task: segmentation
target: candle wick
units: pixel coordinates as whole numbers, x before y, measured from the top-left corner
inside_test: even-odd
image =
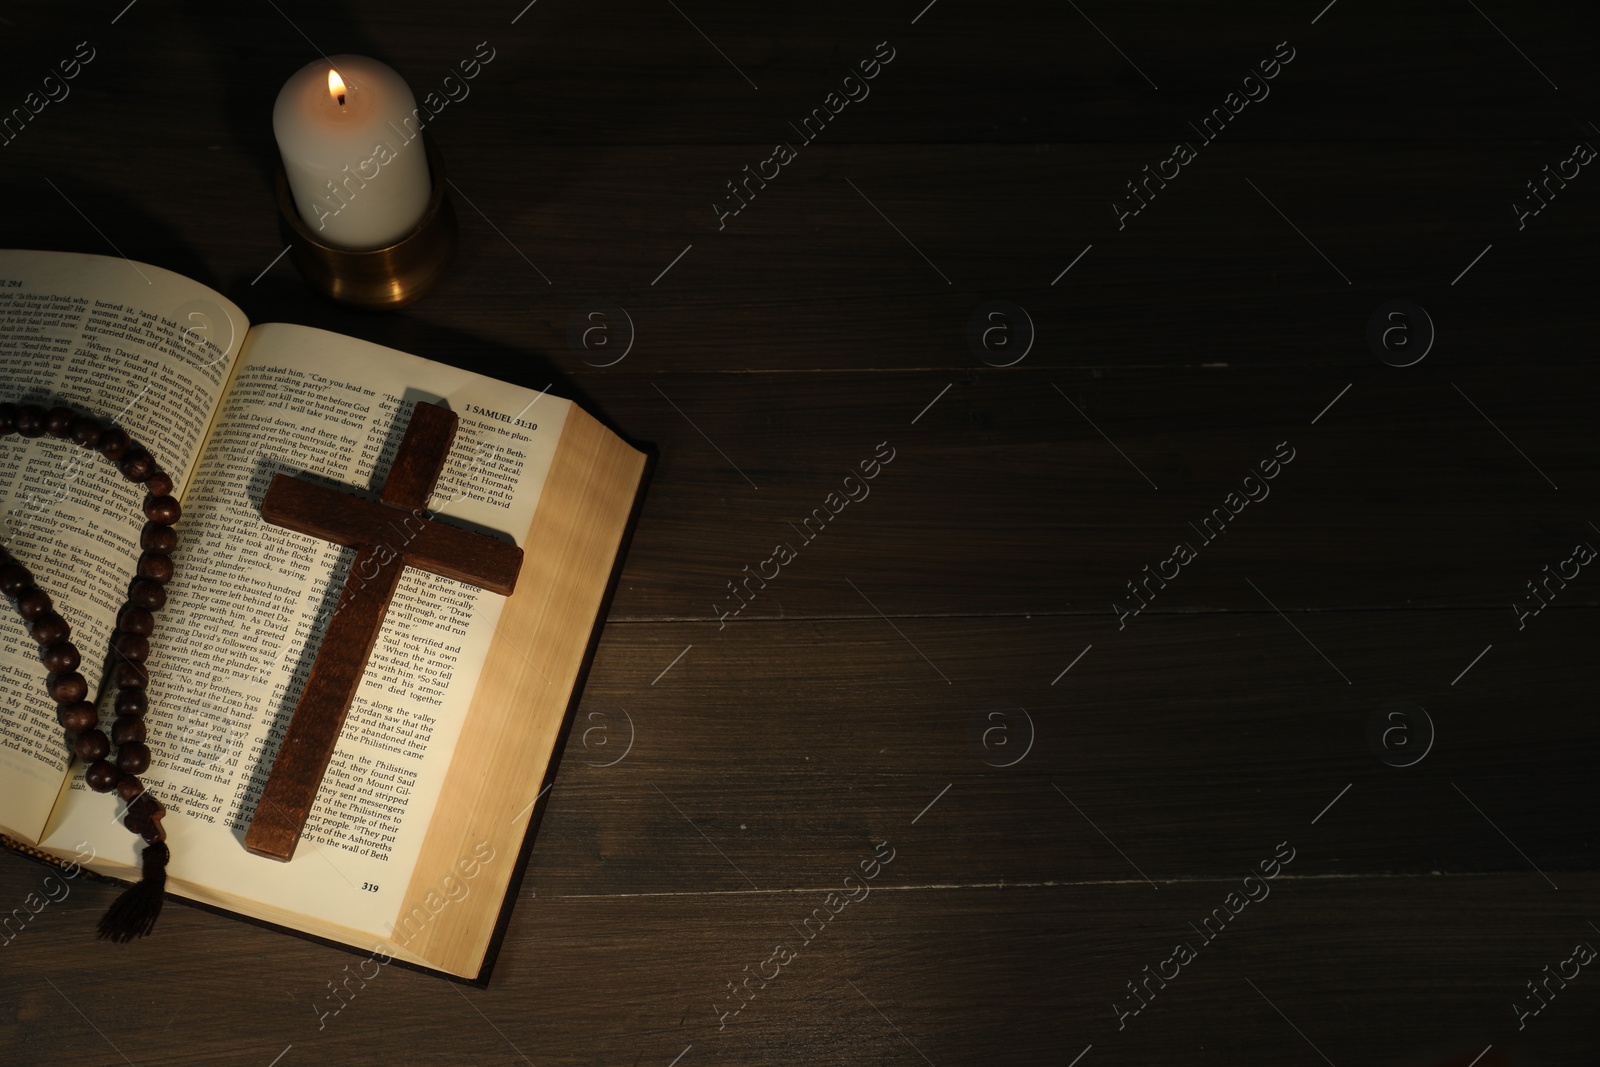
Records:
[[[346,95],[343,93],[339,93],[337,97],[338,102],[341,107],[345,106],[346,100]]]

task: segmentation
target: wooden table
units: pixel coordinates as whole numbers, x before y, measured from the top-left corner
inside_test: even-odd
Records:
[[[181,906],[137,946],[98,945],[86,936],[114,889],[92,886],[38,917],[0,958],[0,1059],[9,1064],[1045,1064],[1468,1064],[1591,1063],[1600,1046],[1600,978],[1581,973],[1519,1031],[1512,1004],[1582,941],[1599,942],[1595,640],[1600,578],[1585,571],[1521,628],[1511,604],[1596,529],[1594,285],[1599,180],[1582,167],[1536,215],[1526,184],[1599,139],[1591,6],[1303,4],[738,4],[133,3],[7,9],[0,55],[6,109],[85,39],[97,57],[0,155],[3,244],[128,254],[220,287],[258,320],[315,324],[575,397],[661,452],[658,470],[494,978],[486,992],[391,968],[320,1031],[312,1005],[350,956]],[[424,94],[486,40],[495,58],[431,126],[456,187],[462,255],[443,288],[401,316],[347,314],[313,298],[279,254],[269,113],[278,85],[319,50],[381,56]],[[882,840],[895,851],[870,897],[846,909],[738,1015],[719,1025],[718,1006]],[[715,606],[882,442],[894,460],[737,618],[718,628]],[[894,57],[808,144],[792,128],[878,50]],[[1198,928],[1260,862],[1294,857],[1209,943]],[[735,216],[727,187],[784,140],[798,151]],[[1425,309],[1437,338],[1419,363],[1427,329],[1414,311],[1374,350],[1368,320],[1396,298]],[[1234,491],[1260,494],[1209,543],[1193,529]],[[39,869],[0,855],[0,904],[23,897]],[[1239,111],[1205,144],[1195,128],[1233,93]],[[1179,968],[1140,1012],[1127,984]],[[1243,480],[1278,451],[1294,455],[1266,484]]]

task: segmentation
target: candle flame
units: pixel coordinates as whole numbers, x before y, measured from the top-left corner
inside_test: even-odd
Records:
[[[345,105],[346,99],[346,84],[336,70],[330,68],[328,75],[328,88],[330,96],[334,98],[341,107]]]

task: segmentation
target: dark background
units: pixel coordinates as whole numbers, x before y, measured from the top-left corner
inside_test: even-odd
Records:
[[[1600,538],[1594,447],[1594,165],[1517,227],[1526,183],[1599,139],[1592,5],[1443,2],[892,4],[261,2],[0,6],[0,108],[11,109],[84,39],[98,56],[0,155],[0,244],[124,254],[183,272],[228,294],[255,320],[315,324],[576,398],[661,457],[491,986],[481,991],[389,967],[319,1031],[316,1010],[354,956],[177,905],[150,940],[119,948],[90,936],[115,888],[87,885],[0,951],[0,1059],[26,1064],[1061,1064],[1581,1064],[1600,1055],[1600,977],[1587,968],[1519,1031],[1514,1006],[1581,941],[1599,944],[1594,720],[1597,576],[1585,570],[1519,630],[1525,583]],[[279,255],[270,110],[279,85],[320,51],[367,53],[393,64],[422,97],[486,40],[496,57],[433,124],[461,220],[461,254],[443,287],[401,315],[363,316],[319,301]],[[885,40],[894,61],[722,231],[710,205]],[[713,605],[884,441],[895,460],[736,620],[719,630]],[[1111,204],[1285,40],[1294,60],[1122,230]],[[714,1009],[883,840],[896,851],[869,898],[848,908],[724,1029]],[[1296,457],[1213,545],[1188,531],[1283,441]],[[1283,842],[1294,862],[1208,946],[1190,930]],[[1185,939],[1200,955],[1122,1030],[1112,1003]],[[1122,629],[1112,606],[1182,539],[1200,554]],[[1428,329],[1412,312],[1387,350],[1368,345],[1368,319],[1394,298],[1425,308],[1438,337],[1418,364]],[[38,866],[0,855],[0,908],[38,885]]]

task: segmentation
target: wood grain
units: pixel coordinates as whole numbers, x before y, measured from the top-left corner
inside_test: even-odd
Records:
[[[390,507],[409,511],[427,507],[452,449],[459,425],[459,417],[447,408],[426,402],[418,402],[412,406],[406,428],[380,491],[380,502]]]
[[[343,726],[387,614],[387,608],[404,572],[401,566],[384,566],[380,549],[363,545],[357,552],[341,594],[339,609],[328,622],[314,661],[250,821],[243,847],[254,854],[284,862],[292,859],[338,741]]]

